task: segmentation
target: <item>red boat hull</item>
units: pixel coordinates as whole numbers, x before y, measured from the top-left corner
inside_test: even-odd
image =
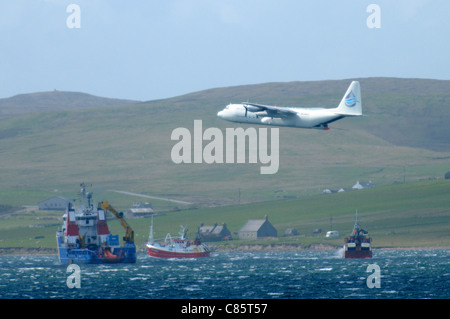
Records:
[[[348,251],[345,251],[345,258],[372,258],[372,251],[370,250],[352,250]]]
[[[169,251],[153,248],[148,247],[148,254],[150,257],[161,258],[194,258],[207,257],[211,256],[209,251],[191,252],[189,252]]]

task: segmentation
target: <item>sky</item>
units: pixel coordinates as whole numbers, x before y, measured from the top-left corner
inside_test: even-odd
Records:
[[[111,0],[1,0],[0,5],[0,99],[18,94],[57,90],[82,92],[104,97],[129,99],[145,101],[171,97],[212,88],[271,82],[310,81],[372,77],[384,77],[450,79],[450,0],[319,0],[315,1],[283,0],[157,0],[135,1]],[[369,27],[368,20],[380,23],[378,28]],[[370,4],[377,4],[379,11],[367,10]],[[70,8],[72,4],[78,5],[77,11]],[[379,12],[378,18],[372,15]]]

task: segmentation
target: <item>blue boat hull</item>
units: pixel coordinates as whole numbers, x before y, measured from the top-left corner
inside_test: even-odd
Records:
[[[62,237],[57,238],[58,249],[58,253],[59,259],[62,264],[94,264],[117,263],[136,263],[136,249],[135,245],[131,243],[127,243],[122,247],[114,249],[113,254],[119,256],[116,258],[110,258],[103,256],[99,255],[97,251],[92,250],[85,248],[69,248],[63,247],[62,242]]]

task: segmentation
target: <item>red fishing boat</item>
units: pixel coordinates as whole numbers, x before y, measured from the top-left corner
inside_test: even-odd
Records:
[[[356,213],[356,219],[354,227],[352,233],[349,237],[345,238],[344,253],[344,258],[372,258],[371,239],[368,235],[368,232],[360,227],[357,216],[357,210]]]
[[[173,237],[168,233],[163,241],[155,241],[153,238],[153,216],[152,218],[152,223],[150,231],[150,235],[149,240],[147,244],[148,255],[151,257],[160,258],[189,258],[210,257],[210,251],[208,247],[204,244],[203,245],[197,237],[192,243],[186,236],[186,228],[183,226],[181,226],[180,237]]]

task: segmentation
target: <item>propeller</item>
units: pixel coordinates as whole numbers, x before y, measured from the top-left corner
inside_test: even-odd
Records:
[[[248,109],[248,105],[249,101],[247,98],[247,103],[245,104],[243,104],[245,109],[245,117],[247,117]]]

